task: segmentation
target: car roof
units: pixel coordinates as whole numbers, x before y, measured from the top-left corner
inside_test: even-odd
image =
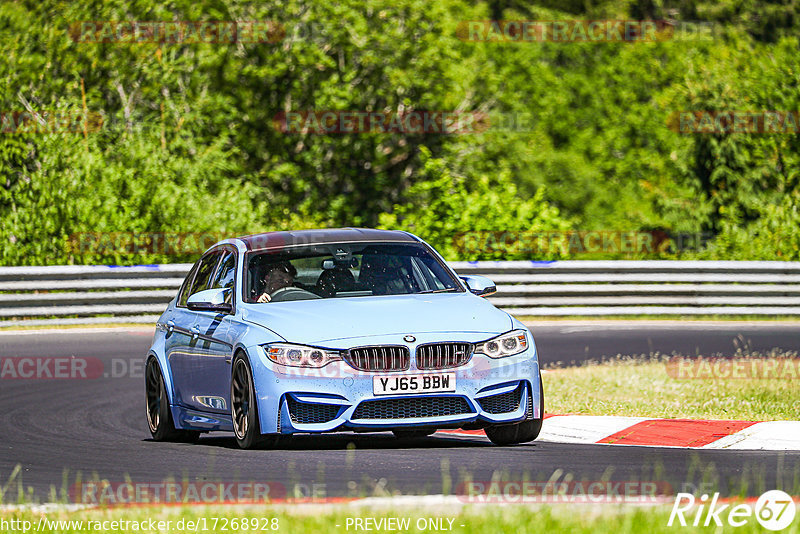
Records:
[[[335,228],[333,229],[319,229],[288,231],[280,231],[249,235],[237,238],[244,243],[248,251],[253,251],[284,248],[290,246],[333,243],[388,242],[415,243],[420,241],[414,236],[404,231],[369,229],[371,228]]]

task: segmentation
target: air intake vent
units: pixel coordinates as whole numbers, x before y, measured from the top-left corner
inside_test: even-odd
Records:
[[[340,406],[335,405],[299,402],[287,394],[287,400],[290,417],[293,423],[302,424],[313,424],[326,423],[335,419],[338,415]]]
[[[485,397],[478,400],[483,410],[489,413],[494,414],[510,413],[519,409],[522,396],[523,386],[521,383],[515,390],[501,394]]]
[[[353,419],[404,419],[449,416],[473,413],[464,397],[448,396],[446,397],[423,397],[404,399],[394,399],[363,401],[354,412]]]

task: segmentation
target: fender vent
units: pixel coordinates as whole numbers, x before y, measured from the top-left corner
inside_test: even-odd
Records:
[[[528,401],[527,412],[527,418],[529,419],[533,419],[533,399],[531,394],[531,389],[528,389],[528,396],[527,403]]]

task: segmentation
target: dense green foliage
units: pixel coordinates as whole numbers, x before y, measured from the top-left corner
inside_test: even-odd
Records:
[[[84,232],[220,233],[239,234],[275,229],[329,226],[379,226],[412,230],[453,259],[567,257],[570,252],[532,254],[524,248],[466,252],[456,241],[466,232],[653,231],[712,235],[709,248],[675,255],[668,250],[646,255],[605,251],[604,257],[689,257],[731,259],[800,259],[800,137],[796,134],[681,134],[669,128],[670,115],[682,111],[796,111],[800,109],[800,8],[796,0],[611,0],[528,1],[408,0],[246,2],[215,0],[134,0],[125,5],[103,1],[22,0],[0,4],[0,112],[94,112],[103,116],[100,127],[55,133],[0,132],[0,264],[127,263],[185,261],[197,254],[137,253],[112,248],[76,250],[68,244]],[[713,22],[711,34],[646,42],[541,43],[475,42],[459,39],[459,22],[474,20],[558,20],[604,18],[662,19]],[[284,132],[275,123],[280,113],[312,110],[370,111],[455,110],[525,118],[524,128],[460,134]],[[271,42],[225,43],[79,42],[74,27],[82,21],[175,21],[274,21],[282,29]]]

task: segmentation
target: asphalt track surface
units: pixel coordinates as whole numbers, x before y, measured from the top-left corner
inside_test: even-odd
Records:
[[[800,451],[781,452],[681,449],[570,444],[539,442],[513,447],[496,447],[481,437],[434,436],[415,440],[396,440],[389,433],[298,436],[272,450],[240,451],[229,433],[204,436],[198,444],[153,443],[145,423],[142,360],[153,335],[145,331],[64,332],[0,333],[0,357],[40,356],[74,356],[102,359],[107,376],[89,380],[0,380],[0,489],[6,485],[16,465],[22,468],[12,487],[21,482],[40,501],[49,501],[51,488],[59,492],[81,480],[104,479],[113,482],[159,483],[172,476],[177,481],[271,482],[287,496],[307,496],[315,486],[317,496],[385,495],[393,492],[433,494],[456,490],[466,474],[476,481],[486,481],[500,473],[506,480],[572,480],[654,481],[676,490],[719,491],[723,497],[741,492],[754,496],[774,487],[800,492]],[[570,362],[631,353],[735,354],[737,341],[756,352],[777,348],[800,350],[800,324],[621,324],[552,324],[533,326],[543,363]]]

